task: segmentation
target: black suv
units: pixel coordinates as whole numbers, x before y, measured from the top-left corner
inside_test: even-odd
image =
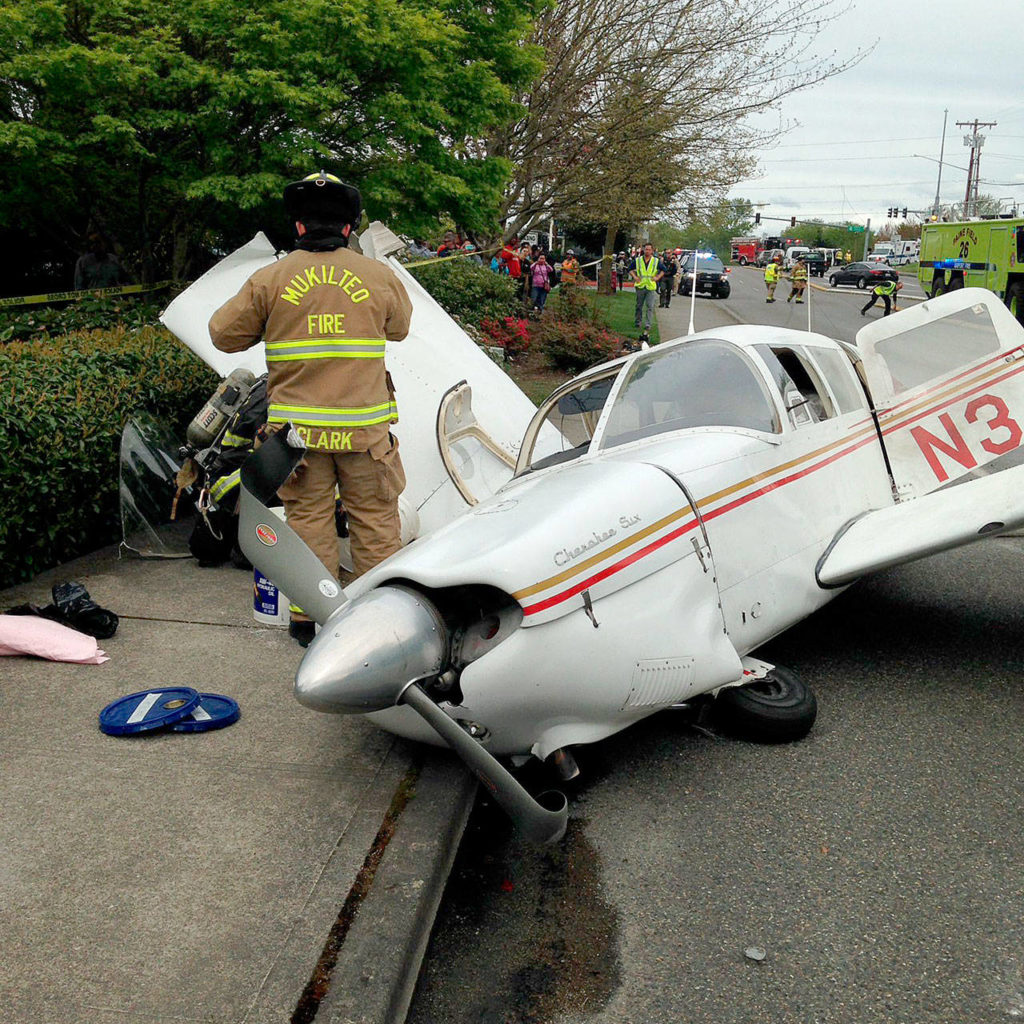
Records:
[[[731,290],[730,284],[726,276],[727,271],[722,262],[717,256],[705,256],[701,255],[697,263],[696,292],[709,292],[714,298],[727,298]],[[677,289],[678,295],[690,296],[694,278],[694,255],[687,256],[680,268],[680,281]]]
[[[804,253],[801,257],[806,265],[809,276],[813,276],[824,277],[826,266],[826,259],[823,253],[815,251],[811,251]]]

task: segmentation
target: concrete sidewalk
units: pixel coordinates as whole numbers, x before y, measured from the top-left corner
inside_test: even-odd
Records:
[[[0,1017],[5,1024],[103,1024],[164,1021],[243,1022],[382,1022],[403,1020],[430,926],[477,784],[454,757],[400,741],[360,718],[324,715],[302,708],[290,694],[301,651],[283,630],[257,627],[251,615],[251,575],[231,568],[201,570],[193,560],[142,561],[109,549],[61,567],[0,595],[0,610],[25,601],[46,605],[54,581],[81,580],[97,603],[122,616],[116,636],[100,644],[112,660],[100,666],[77,666],[21,657],[0,658],[0,928],[3,936]],[[243,717],[231,727],[208,733],[111,737],[99,732],[97,714],[110,701],[136,690],[178,684],[230,695],[239,702]]]

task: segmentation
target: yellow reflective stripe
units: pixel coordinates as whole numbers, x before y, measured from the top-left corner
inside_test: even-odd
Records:
[[[326,338],[280,340],[266,343],[267,361],[296,360],[318,358],[383,358],[385,354],[386,339],[381,338],[324,337]]]
[[[268,362],[274,361],[301,360],[327,358],[356,358],[379,359],[384,358],[384,352],[328,351],[326,352],[312,352],[291,354],[286,352],[274,355],[267,354],[266,358]]]
[[[280,339],[266,344],[268,349],[286,346],[315,346],[335,343],[340,344],[363,344],[378,345],[382,347],[386,344],[386,339],[380,338],[355,338],[347,336],[343,337],[330,337],[306,339]]]
[[[275,404],[270,405],[268,412],[268,421],[278,423],[291,421],[295,424],[312,427],[355,427],[372,425],[391,420],[397,417],[397,407],[393,400],[385,403],[368,407],[344,408],[310,407],[287,406]]]
[[[210,490],[211,497],[215,500],[219,500],[232,489],[239,484],[240,478],[240,470],[235,470],[232,473],[218,479],[213,485]]]
[[[242,436],[236,435],[230,432],[225,432],[222,438],[222,445],[225,447],[244,447],[252,444],[252,439]]]

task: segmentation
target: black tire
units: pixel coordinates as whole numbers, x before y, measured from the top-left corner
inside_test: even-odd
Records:
[[[838,284],[837,275],[830,275],[829,280],[830,287],[835,288]]]
[[[729,297],[731,290],[730,285],[724,284],[718,288],[714,294],[716,298],[724,299]]]
[[[747,261],[746,257],[742,256],[741,256],[738,261],[741,266],[745,266],[747,265]]]
[[[861,290],[865,289],[868,282],[868,279],[864,276],[859,276],[856,281],[856,287]]]
[[[1021,325],[1024,326],[1024,283],[1018,282],[1014,282],[1009,287],[1006,294],[1005,301],[1007,307]]]
[[[737,738],[760,743],[788,743],[804,738],[813,726],[817,712],[816,700],[812,692],[794,672],[777,666],[762,679],[750,684],[726,689],[720,692],[713,707],[716,724],[725,732]]]
[[[943,279],[934,279],[930,293],[930,298],[935,298],[945,293],[948,290]]]
[[[953,277],[950,282],[947,290],[950,291],[961,290],[964,286],[964,282],[962,277]]]

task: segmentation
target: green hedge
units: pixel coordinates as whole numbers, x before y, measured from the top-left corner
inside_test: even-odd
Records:
[[[29,340],[44,340],[49,337],[99,329],[110,331],[122,326],[136,328],[147,326],[158,326],[161,304],[152,300],[121,296],[85,299],[63,306],[41,306],[19,307],[0,310],[0,343]]]
[[[452,316],[475,326],[485,319],[499,320],[519,309],[516,298],[517,284],[510,276],[498,274],[466,258],[426,263],[409,269],[436,301]]]
[[[120,434],[130,414],[142,408],[167,419],[180,437],[219,379],[202,361],[161,328],[147,328],[134,332],[121,329],[72,334],[56,339],[0,345],[0,433],[4,454],[0,461],[0,586],[9,586],[68,559],[113,542],[120,538],[118,475]]]

